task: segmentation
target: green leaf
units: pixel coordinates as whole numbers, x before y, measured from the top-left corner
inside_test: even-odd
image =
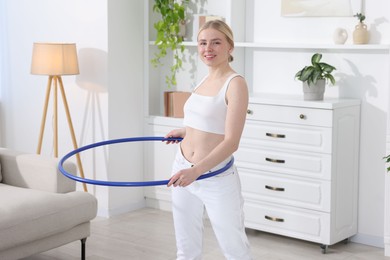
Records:
[[[314,67],[312,66],[308,66],[304,68],[301,73],[300,78],[301,81],[305,81],[308,80],[311,74],[314,70]]]
[[[313,55],[311,61],[312,65],[314,65],[320,61],[322,57],[322,54],[318,53],[317,53]]]
[[[320,74],[322,74],[320,70],[314,70],[311,77],[313,81],[313,82],[315,85],[318,79],[322,79],[322,75]]]
[[[330,73],[334,70],[336,70],[336,69],[335,67],[330,65],[326,63],[318,63],[325,72]]]
[[[386,159],[386,163],[390,163],[390,154],[382,158],[385,159]],[[390,166],[388,167],[387,168],[387,172],[390,172]]]
[[[326,74],[325,77],[331,81],[332,85],[336,84],[335,83],[335,80],[333,76],[330,74]]]

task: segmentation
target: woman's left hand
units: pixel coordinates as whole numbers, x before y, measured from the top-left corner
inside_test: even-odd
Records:
[[[166,185],[169,187],[173,185],[175,187],[179,186],[180,187],[185,187],[189,185],[196,180],[199,176],[196,172],[194,168],[193,167],[191,168],[183,169],[181,170],[171,177],[169,183]]]

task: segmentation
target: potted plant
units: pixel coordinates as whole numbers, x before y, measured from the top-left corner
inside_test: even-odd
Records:
[[[329,80],[334,86],[335,82],[335,79],[332,74],[332,72],[337,69],[333,66],[323,62],[321,62],[322,54],[316,52],[311,59],[311,65],[307,66],[300,70],[295,74],[295,78],[303,82],[304,100],[323,100],[324,93],[325,89],[325,85]]]
[[[367,44],[369,40],[369,32],[368,32],[366,24],[364,24],[364,19],[365,21],[366,17],[365,15],[361,13],[358,13],[354,15],[355,18],[356,16],[359,21],[359,24],[355,26],[355,30],[353,32],[353,40],[354,44]]]
[[[161,59],[165,57],[170,49],[173,55],[173,63],[170,69],[170,75],[166,75],[166,82],[169,88],[176,85],[176,73],[182,66],[181,56],[184,50],[182,30],[180,30],[185,22],[185,9],[189,2],[189,0],[181,0],[180,2],[177,0],[155,0],[153,7],[153,11],[161,15],[161,19],[153,25],[157,32],[157,36],[155,42],[158,50],[151,62],[154,66],[163,65]]]
[[[356,17],[357,17],[360,23],[364,23],[363,22],[365,19],[366,18],[364,14],[360,13],[358,13],[353,16]]]

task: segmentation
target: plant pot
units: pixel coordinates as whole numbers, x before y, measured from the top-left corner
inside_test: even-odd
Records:
[[[325,80],[323,79],[320,80],[319,79],[315,85],[308,85],[307,82],[303,82],[303,86],[304,100],[309,101],[322,100],[324,99],[325,85]]]
[[[367,29],[367,26],[362,22],[359,23],[359,24],[355,26],[355,29],[353,33],[353,40],[354,44],[367,44],[369,41],[369,33]]]

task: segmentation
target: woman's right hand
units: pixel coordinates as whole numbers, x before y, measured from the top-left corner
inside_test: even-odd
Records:
[[[178,128],[180,129],[175,129],[171,131],[167,134],[166,134],[164,138],[184,138],[185,136],[185,128]],[[173,144],[181,142],[178,140],[173,140],[171,141],[165,141],[167,145],[168,144]]]

